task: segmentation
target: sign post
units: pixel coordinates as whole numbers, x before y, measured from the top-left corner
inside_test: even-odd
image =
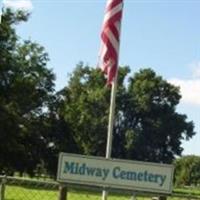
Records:
[[[61,184],[59,186],[59,195],[58,200],[67,200],[67,187],[65,185]]]

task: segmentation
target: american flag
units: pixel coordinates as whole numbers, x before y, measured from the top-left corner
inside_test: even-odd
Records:
[[[107,85],[111,85],[115,78],[117,73],[118,63],[119,46],[120,38],[120,31],[122,14],[123,6],[123,0],[107,0],[106,10],[104,18],[102,31],[101,34],[101,40],[102,40],[101,44],[100,55],[100,59],[99,64],[102,70],[107,76]]]

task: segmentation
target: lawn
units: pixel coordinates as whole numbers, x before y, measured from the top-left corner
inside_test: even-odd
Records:
[[[54,200],[58,199],[57,191],[46,190],[36,189],[27,188],[19,186],[6,186],[5,196],[5,200]]]
[[[36,189],[20,186],[6,186],[5,199],[6,200],[57,200],[58,198],[58,191],[56,190]],[[101,200],[101,192],[96,193],[98,192],[91,191],[87,192],[88,191],[82,191],[70,190],[72,191],[68,192],[68,200]],[[114,194],[109,194],[109,200],[129,200],[131,199],[131,195],[129,195],[122,193],[123,194],[118,194],[112,195]],[[137,197],[137,200],[151,200],[151,197]]]
[[[6,186],[5,199],[6,200],[57,200],[58,198],[58,191],[56,190],[50,190],[34,189],[18,186]],[[90,192],[86,192],[70,191],[68,194],[68,200],[100,200],[101,198],[101,193]],[[130,198],[130,196],[124,195],[125,196],[119,195],[113,195],[109,197],[109,200],[129,200]]]
[[[58,190],[53,189],[49,189],[33,188],[21,186],[8,186],[7,184],[6,189],[5,196],[5,200],[57,200],[58,198]],[[68,192],[68,200],[100,200],[101,198],[101,192],[88,192],[84,191],[70,190],[70,192]],[[180,194],[180,197],[173,197],[173,195],[167,199],[172,200],[179,200],[183,199],[187,200],[191,199],[190,195],[193,195],[193,197],[200,199],[200,190],[197,188],[178,188],[174,190],[176,194]],[[109,196],[109,200],[130,200],[132,196],[121,193],[123,194],[120,194],[116,195],[110,194]],[[142,197],[136,196],[137,200],[149,200],[151,199],[150,195],[149,197]]]

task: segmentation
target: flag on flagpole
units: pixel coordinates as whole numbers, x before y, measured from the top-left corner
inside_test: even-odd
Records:
[[[111,85],[115,78],[117,73],[118,63],[119,46],[120,38],[120,31],[122,14],[123,6],[123,0],[108,0],[107,3],[106,8],[101,35],[101,43],[100,56],[99,65],[104,73],[107,75],[107,85]]]
[[[1,24],[3,12],[3,5],[1,1],[0,3],[0,24]]]

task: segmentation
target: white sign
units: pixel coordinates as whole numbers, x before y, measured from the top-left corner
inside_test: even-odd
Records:
[[[60,153],[59,160],[57,178],[58,182],[78,184],[81,185],[89,185],[103,187],[107,187],[115,189],[123,189],[135,191],[139,191],[168,194],[172,192],[172,183],[174,167],[171,165],[153,163],[145,162],[138,162],[126,160],[112,159],[107,159],[99,157],[85,156],[72,154]]]

